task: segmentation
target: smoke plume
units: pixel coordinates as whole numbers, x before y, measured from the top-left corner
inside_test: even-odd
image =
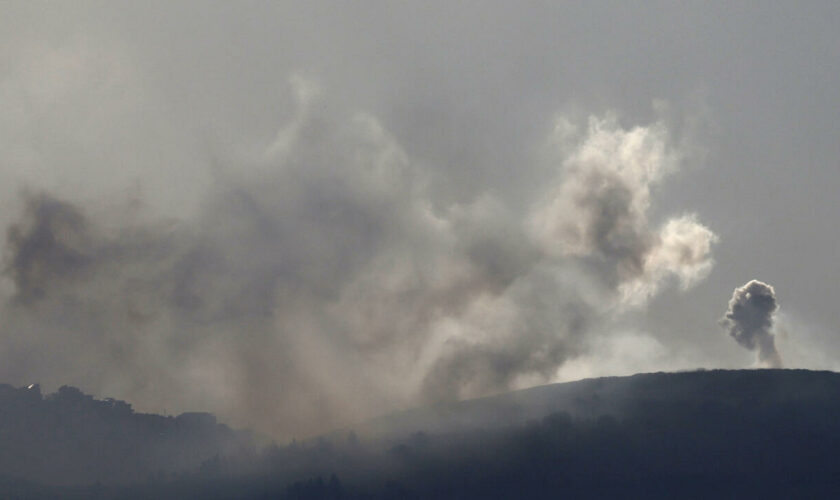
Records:
[[[721,320],[721,324],[738,344],[751,351],[757,351],[758,360],[761,365],[774,368],[782,368],[782,359],[776,348],[773,330],[774,322],[774,314],[778,308],[775,292],[772,286],[757,280],[752,280],[745,285],[734,290],[727,312]]]
[[[689,288],[709,273],[714,234],[692,215],[675,216],[656,228],[648,217],[652,186],[679,167],[680,155],[661,124],[624,129],[612,118],[591,118],[589,127],[556,148],[557,160],[545,191],[532,193],[533,205],[518,210],[490,191],[451,201],[439,198],[424,160],[412,157],[374,115],[350,112],[325,98],[318,87],[301,78],[293,79],[292,114],[270,145],[220,162],[214,183],[195,214],[170,221],[149,215],[132,202],[117,207],[62,199],[45,192],[25,192],[22,211],[8,228],[3,267],[13,290],[2,307],[0,379],[76,385],[96,393],[122,398],[148,410],[210,410],[236,425],[251,425],[279,436],[300,435],[418,403],[477,396],[552,380],[565,362],[587,352],[587,335],[604,333],[611,318],[625,308],[642,306],[672,279]]]
[[[665,175],[675,171],[679,163],[679,152],[669,147],[668,132],[662,124],[624,130],[617,125],[615,117],[591,118],[586,134],[564,159],[564,176],[531,217],[534,234],[546,253],[555,257],[578,258],[609,289],[617,292],[622,304],[641,305],[656,293],[666,278],[675,276],[685,289],[706,277],[711,268],[710,250],[717,237],[690,214],[668,220],[661,228],[652,228],[648,216],[652,187],[660,182]],[[574,133],[567,124],[560,128],[565,136]]]
[[[42,298],[50,286],[70,276],[83,270],[90,257],[88,245],[89,241],[87,222],[82,213],[71,205],[43,194],[36,196],[29,196],[26,200],[23,219],[9,227],[7,236],[8,260],[5,265],[5,271],[14,282],[17,301],[30,302]]]

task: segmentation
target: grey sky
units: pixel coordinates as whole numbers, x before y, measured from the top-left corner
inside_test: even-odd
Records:
[[[570,332],[560,347],[545,335],[546,324],[574,333],[577,321],[534,305],[538,321],[512,355],[503,332],[472,353],[472,371],[521,362],[530,368],[519,378],[481,376],[455,392],[461,395],[544,381],[547,366],[561,370],[548,379],[660,369],[752,366],[753,355],[738,347],[716,324],[734,289],[754,278],[774,285],[779,305],[777,346],[788,367],[839,367],[840,231],[836,229],[840,206],[840,9],[835,2],[597,2],[327,3],[201,2],[4,3],[0,23],[0,223],[6,229],[24,213],[21,191],[44,192],[80,206],[101,227],[85,247],[103,263],[85,281],[92,310],[111,307],[153,258],[132,259],[128,270],[119,264],[132,245],[174,248],[173,262],[198,249],[246,256],[255,265],[244,274],[235,266],[212,272],[245,280],[252,294],[253,277],[267,270],[304,281],[308,293],[330,293],[328,274],[338,282],[367,265],[351,257],[382,248],[381,259],[394,254],[432,272],[463,271],[458,255],[479,267],[445,286],[429,281],[414,300],[384,294],[399,312],[404,300],[447,302],[450,294],[507,290],[504,300],[519,307],[513,318],[550,282],[534,249],[517,247],[527,231],[511,220],[526,219],[551,185],[562,184],[559,155],[550,145],[559,116],[586,128],[586,119],[615,113],[620,130],[661,124],[668,131],[668,144],[683,155],[677,171],[650,185],[650,208],[644,218],[653,233],[669,219],[690,213],[717,235],[710,273],[684,291],[669,277],[644,306],[606,317],[589,304],[581,314],[590,326],[584,342]],[[67,379],[42,367],[75,365],[47,347],[48,358],[1,370],[8,382],[76,383],[88,391],[133,400],[142,408],[160,411],[178,398],[112,379],[112,372],[67,368]],[[282,143],[284,126],[304,121],[290,81],[304,81],[302,93],[317,93],[298,158],[327,166],[274,176],[265,150]],[[331,162],[354,148],[343,127],[360,111],[375,121],[364,137],[395,171],[366,178],[356,186],[353,170],[331,170]],[[257,236],[240,226],[250,203],[269,214],[266,228],[280,220],[292,235],[306,234],[308,217],[321,221],[313,196],[335,201],[346,223],[311,230],[307,240],[278,251],[289,259],[281,266],[271,260],[287,229]],[[350,360],[325,360],[327,379],[345,370],[352,381],[338,387],[308,373],[306,390],[327,393],[311,410],[341,415],[318,423],[327,426],[368,412],[331,401],[330,390],[360,391],[375,369],[360,369]],[[22,329],[53,329],[17,316],[5,321],[5,357],[33,349],[20,338]],[[361,403],[377,410],[414,403],[397,382]],[[224,322],[214,322],[214,342],[200,347],[213,360],[229,359]],[[227,396],[197,392],[182,403],[224,412]],[[154,264],[154,286],[170,287],[166,274],[182,265]],[[446,231],[424,218],[424,205],[449,217]],[[560,278],[604,297],[603,282]],[[272,377],[301,370],[257,368],[245,377]],[[191,315],[190,326],[166,324],[184,318],[168,316],[154,328],[200,329]],[[316,271],[286,268],[309,260],[335,266]],[[405,313],[406,328],[426,323],[421,309]],[[558,292],[564,307],[578,303],[586,292]],[[528,348],[548,347],[558,356],[535,359]],[[305,431],[305,414],[288,418],[289,429]],[[265,425],[265,419],[230,411],[237,421]],[[337,244],[348,251],[314,255],[312,249]],[[96,325],[121,324],[109,314],[96,312]],[[15,285],[7,274],[1,287],[6,297],[14,297]],[[479,331],[483,320],[459,312],[457,316]],[[236,356],[268,356],[268,351],[247,347]],[[126,217],[138,226],[117,237],[112,226],[130,226]],[[380,221],[379,208],[402,206]],[[319,298],[311,312],[313,316],[332,299]],[[112,266],[121,270],[119,283],[108,281]],[[356,311],[351,300],[333,312]],[[348,277],[348,291],[366,285]],[[275,411],[252,402],[251,412]],[[281,286],[280,296],[303,297]],[[382,189],[379,176],[398,185]],[[320,144],[335,144],[336,151],[321,151]],[[253,336],[272,329],[260,323]],[[316,320],[296,318],[309,329]]]

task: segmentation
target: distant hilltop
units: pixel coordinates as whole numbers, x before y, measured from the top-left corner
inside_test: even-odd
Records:
[[[213,414],[196,412],[184,413],[176,417],[134,412],[129,403],[111,398],[97,399],[74,387],[63,385],[57,392],[43,396],[39,384],[18,388],[0,383],[0,477],[14,477],[52,484],[122,483],[146,480],[150,477],[196,471],[203,462],[216,456],[225,455],[252,445],[249,433],[235,430],[217,422]]]

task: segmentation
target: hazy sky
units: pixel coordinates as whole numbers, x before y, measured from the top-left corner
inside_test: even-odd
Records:
[[[0,378],[11,383],[73,384],[100,395],[124,398],[149,411],[214,410],[228,420],[285,435],[310,432],[392,409],[441,398],[466,397],[534,384],[593,375],[690,368],[755,366],[755,353],[743,349],[718,326],[734,289],[755,278],[773,286],[779,303],[775,342],[785,367],[839,368],[840,206],[840,9],[836,2],[440,2],[180,2],[15,2],[0,6],[0,218],[5,241]]]

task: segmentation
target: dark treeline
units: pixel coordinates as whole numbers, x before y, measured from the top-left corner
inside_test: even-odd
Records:
[[[175,417],[136,413],[128,403],[113,399],[97,400],[73,387],[63,386],[56,393],[43,396],[37,384],[22,389],[3,384],[0,388],[0,476],[58,485],[85,484],[112,484],[145,481],[153,477],[193,471],[209,458],[221,454],[233,456],[253,449],[249,433],[235,431],[217,422],[214,416],[204,413],[185,413]]]
[[[840,490],[840,375],[826,372],[766,370],[755,371],[660,374],[601,380],[590,395],[613,413],[594,415],[554,412],[541,418],[494,427],[485,426],[426,432],[422,428],[400,437],[366,438],[351,430],[308,441],[268,447],[250,455],[213,455],[192,472],[153,478],[127,486],[99,484],[60,488],[10,481],[2,484],[9,498],[207,498],[322,499],[525,498],[836,498]]]

